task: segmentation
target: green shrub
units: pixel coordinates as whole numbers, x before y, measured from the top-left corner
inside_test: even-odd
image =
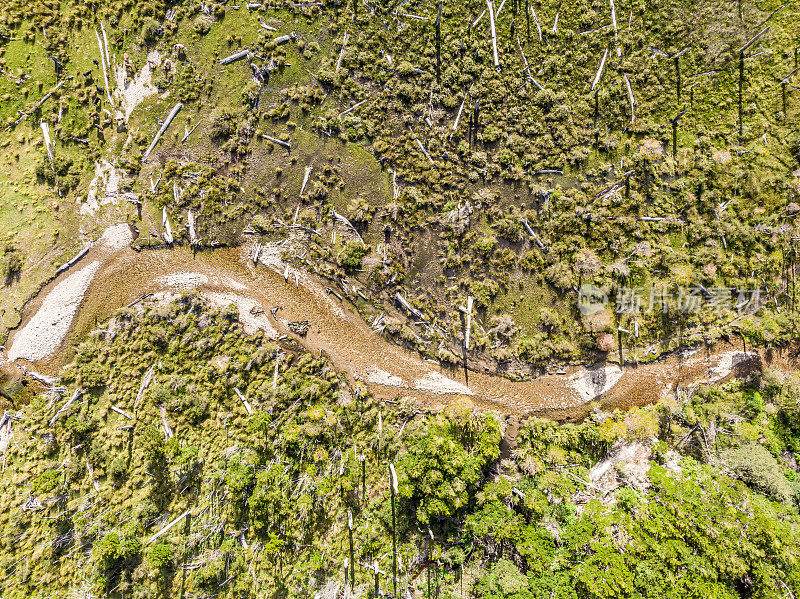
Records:
[[[484,576],[474,585],[477,596],[483,599],[524,599],[534,597],[528,590],[529,586],[528,578],[520,572],[514,563],[506,559],[502,559],[493,565],[489,573]]]
[[[348,272],[352,272],[360,268],[364,256],[368,254],[370,250],[370,248],[358,242],[350,241],[345,246],[339,257],[340,265]]]
[[[50,493],[58,486],[61,473],[55,470],[47,470],[39,475],[32,483],[31,486],[32,494],[37,495],[45,495]]]
[[[416,517],[421,522],[427,522],[434,518],[449,517],[468,504],[479,485],[483,470],[499,456],[500,428],[496,418],[489,414],[466,416],[452,412],[446,417],[441,417],[421,425],[410,434],[406,443],[407,451],[398,461],[398,473],[401,479],[400,495],[411,500],[416,509]]]
[[[173,551],[171,545],[165,542],[160,542],[151,548],[147,556],[147,564],[151,570],[161,573],[170,570],[173,565]]]
[[[749,444],[726,450],[722,455],[722,460],[732,471],[735,476],[756,490],[775,500],[787,503],[791,501],[794,492],[774,456],[761,445]]]

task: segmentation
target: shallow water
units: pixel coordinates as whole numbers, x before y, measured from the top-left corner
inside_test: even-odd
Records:
[[[676,354],[655,363],[622,367],[573,368],[567,375],[549,375],[518,383],[496,375],[470,371],[466,382],[462,370],[444,370],[373,332],[351,305],[327,294],[323,285],[309,274],[298,270],[298,285],[292,273],[286,281],[281,273],[260,264],[256,267],[243,250],[228,248],[194,254],[187,248],[145,250],[137,253],[128,248],[116,252],[100,246],[90,251],[76,266],[49,284],[24,310],[22,324],[8,339],[13,346],[13,336],[32,318],[46,296],[60,280],[93,259],[104,262],[89,288],[67,339],[54,355],[30,367],[47,374],[55,374],[68,356],[70,342],[81,338],[118,308],[126,305],[144,294],[169,289],[180,290],[176,283],[186,280],[185,288],[196,288],[200,292],[224,292],[256,300],[269,316],[272,307],[280,307],[270,324],[280,333],[291,335],[286,322],[309,320],[309,332],[300,342],[315,354],[324,351],[336,367],[354,379],[364,380],[373,393],[386,399],[406,394],[436,408],[457,400],[508,414],[536,414],[561,420],[579,419],[587,415],[592,398],[605,407],[628,408],[655,402],[674,393],[676,387],[725,378],[754,365],[757,360],[746,360],[738,347],[723,343],[712,349]],[[443,388],[460,389],[468,385],[470,394],[434,392]],[[384,381],[392,384],[378,384],[377,371],[383,371]]]

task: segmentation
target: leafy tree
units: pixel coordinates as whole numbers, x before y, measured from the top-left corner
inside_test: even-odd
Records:
[[[493,415],[487,414],[466,417],[462,414],[452,414],[424,423],[410,434],[406,444],[407,450],[398,463],[398,470],[401,474],[400,495],[409,499],[416,508],[416,517],[421,522],[428,522],[432,518],[443,518],[452,516],[468,504],[479,486],[484,469],[499,456],[500,431],[499,424]]]

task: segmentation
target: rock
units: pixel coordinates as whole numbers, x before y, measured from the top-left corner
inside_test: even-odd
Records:
[[[732,155],[726,150],[715,151],[712,155],[712,160],[716,163],[722,165],[729,163],[732,159]]]
[[[611,351],[616,348],[616,343],[614,337],[609,333],[601,333],[597,338],[597,346],[599,350],[605,352]]]
[[[645,159],[654,160],[664,157],[664,147],[660,140],[650,138],[644,140],[640,146],[639,151],[640,156]]]

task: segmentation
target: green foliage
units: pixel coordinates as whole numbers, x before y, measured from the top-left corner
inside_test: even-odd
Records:
[[[411,432],[406,443],[407,451],[398,463],[398,470],[401,480],[400,495],[410,499],[416,510],[416,517],[421,522],[428,522],[433,519],[450,517],[467,505],[477,489],[485,469],[499,454],[500,430],[497,420],[490,414],[472,415],[457,412],[447,417],[441,417],[419,426]]]
[[[370,252],[370,248],[359,242],[352,241],[348,241],[342,251],[339,257],[339,262],[344,269],[348,272],[353,272],[360,268],[363,258]]]
[[[485,599],[530,599],[533,595],[528,591],[529,585],[528,578],[520,572],[514,563],[506,559],[501,559],[490,568],[492,569],[475,584],[475,591],[478,597]]]
[[[110,532],[94,545],[92,552],[92,556],[96,569],[96,575],[95,580],[104,591],[108,591],[115,583],[123,572],[133,570],[141,561],[142,544],[137,531],[135,527],[129,526],[121,532]]]
[[[147,555],[147,565],[153,570],[159,573],[170,570],[173,566],[173,550],[171,544],[161,542],[151,547]]]
[[[41,473],[31,484],[31,490],[33,495],[46,495],[51,493],[59,484],[61,474],[54,470],[49,470]]]
[[[790,502],[793,496],[793,490],[774,456],[762,446],[749,444],[726,450],[721,457],[722,461],[732,470],[735,476],[749,485],[773,499],[785,503]]]

